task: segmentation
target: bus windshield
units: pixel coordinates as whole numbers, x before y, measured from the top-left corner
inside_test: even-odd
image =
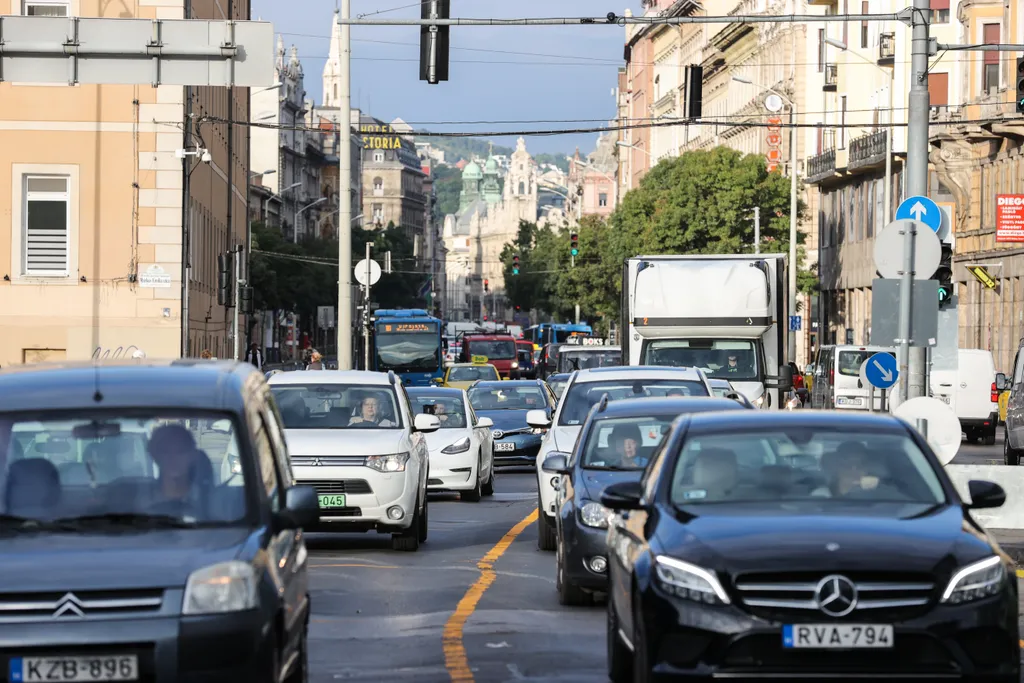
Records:
[[[437,332],[388,332],[378,328],[375,338],[375,349],[377,370],[382,371],[391,370],[397,372],[436,372],[441,366],[441,347],[440,338]]]

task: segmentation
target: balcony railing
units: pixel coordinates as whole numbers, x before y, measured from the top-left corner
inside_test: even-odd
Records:
[[[838,65],[830,63],[825,65],[824,76],[824,82],[823,91],[830,92],[834,92],[837,90],[838,80]]]
[[[879,37],[879,53],[877,63],[884,66],[890,66],[894,64],[895,56],[895,33],[891,32],[887,33],[881,33]]]
[[[874,133],[850,140],[848,166],[851,171],[856,169],[874,166],[884,161],[886,153],[887,136],[885,130]]]
[[[817,155],[808,158],[806,164],[806,175],[805,182],[815,184],[834,175],[836,168],[836,154],[835,149],[829,149]]]

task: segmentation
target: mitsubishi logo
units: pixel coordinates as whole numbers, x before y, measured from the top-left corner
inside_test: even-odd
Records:
[[[56,609],[53,613],[52,618],[58,618],[66,616],[84,617],[85,615],[82,609],[82,604],[74,594],[69,592],[64,595],[57,603]]]
[[[821,579],[816,588],[816,601],[820,610],[827,615],[835,617],[845,616],[855,609],[857,602],[857,589],[853,582],[844,576],[836,575],[831,575]]]
[[[322,462],[319,458],[315,457],[314,457],[312,461],[312,465],[315,466],[322,466]]]

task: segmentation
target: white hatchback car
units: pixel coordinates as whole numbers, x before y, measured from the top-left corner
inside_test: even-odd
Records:
[[[489,417],[478,417],[470,404],[466,390],[455,388],[410,387],[408,391],[415,411],[435,415],[440,421],[440,429],[428,435],[427,440],[430,456],[430,476],[427,489],[442,491],[458,491],[462,501],[478,502],[482,496],[491,496],[494,490],[493,440],[491,430],[493,423]]]
[[[391,534],[395,550],[414,551],[427,538],[428,522],[427,480],[429,476],[429,455],[425,434],[440,429],[437,416],[414,413],[407,392],[393,373],[354,371],[319,370],[278,373],[268,381],[282,418],[295,481],[316,488],[320,509],[318,529],[345,532],[374,530]]]
[[[649,396],[715,396],[706,376],[700,369],[688,367],[650,366],[628,366],[596,368],[577,371],[572,374],[561,396],[554,417],[549,420],[545,411],[530,411],[526,418],[529,425],[536,428],[548,428],[536,459],[538,482],[538,547],[543,550],[556,550],[555,518],[556,489],[561,477],[543,472],[542,465],[552,451],[571,452],[591,408],[599,402],[604,394],[608,394],[610,400]]]

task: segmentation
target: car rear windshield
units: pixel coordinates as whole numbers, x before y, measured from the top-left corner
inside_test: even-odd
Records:
[[[491,360],[508,360],[516,358],[516,346],[514,341],[510,340],[468,340],[469,353],[474,356],[484,356]]]
[[[581,466],[585,469],[636,470],[643,469],[668,430],[676,414],[667,416],[639,417],[604,419],[597,422],[590,431],[584,450]]]
[[[374,386],[329,384],[279,384],[270,386],[280,411],[286,429],[399,429],[402,425],[401,415],[398,409],[394,391],[388,387]]]
[[[840,351],[838,355],[838,370],[841,375],[859,377],[861,367],[866,360],[877,353],[876,351],[862,350],[849,350],[847,351]],[[895,358],[895,353],[889,353]]]
[[[480,380],[494,380],[500,378],[495,368],[489,365],[482,365],[480,366],[457,366],[451,368],[448,377],[448,381],[460,382],[464,382]]]
[[[239,440],[234,422],[225,416],[199,412],[174,413],[106,412],[80,418],[34,416],[30,419],[0,416],[0,513],[29,520],[64,521],[70,524],[126,523],[126,517],[141,526],[158,521],[185,526],[204,524],[229,524],[243,521],[247,515],[246,476],[240,460]],[[264,445],[269,449],[266,432],[262,431]]]
[[[939,477],[924,453],[908,435],[897,433],[867,433],[839,430],[833,425],[808,427],[694,435],[686,438],[672,476],[670,499],[675,505],[697,505],[715,503],[818,501],[826,505],[849,503],[937,504],[947,500]]]
[[[413,402],[413,407],[416,412],[427,414],[436,415],[439,419],[441,429],[450,429],[465,428],[467,424],[464,402],[462,396],[454,396],[447,394],[417,393],[410,396]]]
[[[559,356],[559,370],[565,372],[570,372],[574,370],[613,366],[618,366],[622,364],[620,351],[574,349],[570,350],[562,349]]]
[[[546,398],[541,387],[535,384],[504,386],[511,383],[504,382],[499,385],[497,383],[471,388],[468,393],[470,403],[475,411],[506,410],[523,410],[544,409],[548,408]]]
[[[572,385],[563,397],[558,424],[562,426],[574,426],[583,424],[592,406],[596,405],[606,393],[611,401],[627,398],[636,398],[648,396],[709,396],[708,391],[703,383],[695,380],[629,379],[589,382],[577,382]]]

